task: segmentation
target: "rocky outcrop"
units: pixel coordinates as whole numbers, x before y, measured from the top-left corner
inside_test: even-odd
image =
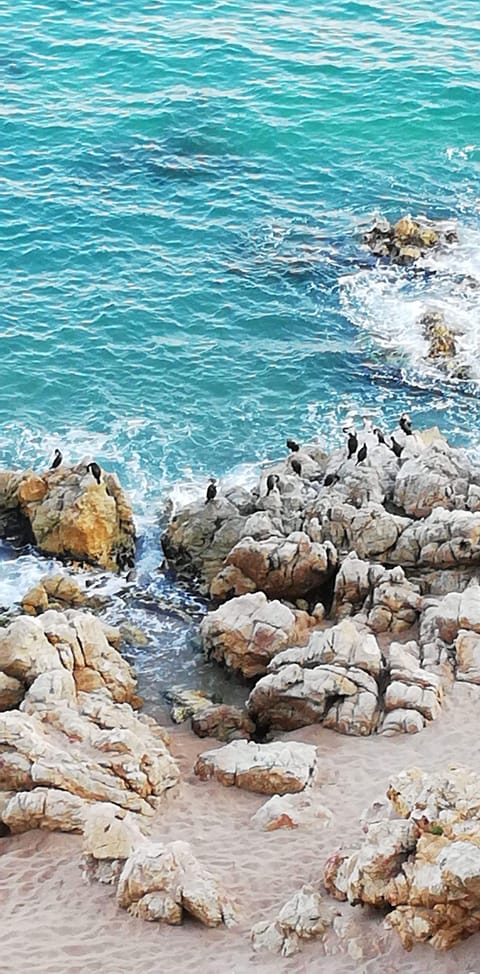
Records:
[[[457,768],[437,774],[414,769],[405,772],[392,781],[387,793],[395,813],[402,817],[370,824],[361,849],[349,855],[337,851],[325,865],[325,885],[335,898],[390,910],[385,924],[397,931],[405,948],[410,949],[415,943],[428,942],[437,949],[449,949],[461,940],[480,930],[480,777],[472,771]]]
[[[16,708],[22,700],[25,692],[25,688],[21,681],[9,676],[0,671],[0,711],[10,710]]]
[[[24,613],[35,616],[50,609],[62,611],[68,608],[79,608],[91,602],[74,579],[66,575],[58,574],[51,576],[46,576],[23,597],[21,605]]]
[[[318,723],[342,733],[363,736],[378,732],[415,732],[423,728],[425,722],[438,716],[442,699],[442,689],[440,677],[420,667],[417,643],[403,645],[392,643],[384,658],[374,635],[357,621],[344,620],[329,630],[313,633],[306,647],[288,649],[278,654],[271,662],[268,674],[260,679],[251,692],[247,702],[248,711],[260,728],[290,730],[312,723]]]
[[[253,591],[262,591],[270,598],[292,600],[311,597],[320,591],[333,574],[337,563],[337,552],[331,543],[322,544],[311,541],[306,533],[296,532],[284,539],[272,538],[258,541],[251,537],[243,538],[234,547],[226,557],[226,565],[213,580],[210,587],[211,594],[216,597],[244,594]]]
[[[323,897],[312,887],[305,885],[285,904],[273,920],[256,924],[251,931],[252,946],[255,951],[271,951],[287,957],[297,953],[301,950],[301,942],[315,937],[324,939],[327,932],[332,925],[335,914],[334,910],[327,900]]]
[[[64,614],[50,609],[35,619],[21,615],[0,632],[0,670],[7,675],[29,685],[39,676],[51,671],[57,671],[62,675],[66,672],[71,673],[77,690],[89,691],[106,688],[115,702],[125,702],[138,703],[135,678],[130,667],[117,650],[120,637],[118,631],[104,624],[90,613],[68,609]]]
[[[415,220],[409,215],[405,215],[393,224],[383,219],[376,220],[372,228],[364,234],[363,240],[375,256],[389,259],[392,263],[409,264],[414,262],[433,249],[453,243],[457,240],[457,235],[454,225],[446,222],[434,221],[421,217]]]
[[[456,337],[451,326],[447,322],[442,311],[431,307],[421,314],[419,321],[422,333],[428,344],[427,359],[432,362],[450,377],[464,380],[470,378],[470,369],[459,360]]]
[[[19,616],[0,635],[0,672],[21,688],[23,699],[19,708],[0,713],[0,820],[13,832],[36,828],[82,831],[84,817],[93,803],[101,802],[148,816],[152,814],[161,795],[177,782],[178,770],[166,747],[167,736],[152,718],[137,715],[128,702],[137,703],[135,681],[131,670],[112,643],[118,641],[119,634],[90,614],[73,610],[62,613],[49,610],[37,618]]]
[[[472,582],[462,593],[451,592],[442,599],[437,601],[432,600],[422,618],[420,630],[420,640],[423,658],[432,670],[436,668],[442,672],[451,670],[452,678],[473,683],[480,684],[480,585],[476,582]]]
[[[395,483],[394,502],[410,516],[417,518],[427,518],[434,508],[440,507],[450,510],[466,507],[470,484],[475,475],[470,461],[463,451],[452,451],[444,440],[433,441],[418,457],[406,459],[397,475]]]
[[[405,574],[401,567],[388,570],[377,564],[373,564],[358,558],[356,552],[352,552],[345,558],[336,577],[333,603],[331,613],[334,618],[342,618],[352,615],[362,615],[362,619],[374,633],[391,631],[395,634],[407,629],[415,623],[423,606],[423,601],[416,585],[406,579]]]
[[[228,786],[235,785],[246,790],[272,795],[302,791],[312,778],[316,764],[316,750],[314,746],[296,742],[276,742],[269,744],[259,744],[243,741],[235,741],[223,747],[201,754],[197,760],[194,770],[196,775],[203,781],[213,777],[222,784]]]
[[[170,688],[164,695],[166,700],[171,704],[170,714],[171,718],[174,723],[181,723],[201,712],[209,706],[213,706],[213,702],[203,691],[185,688],[179,686]]]
[[[36,545],[42,552],[84,563],[97,564],[109,570],[122,569],[135,560],[135,530],[131,507],[116,475],[104,472],[99,485],[83,463],[73,467],[59,467],[40,475],[30,471],[20,474],[3,471],[0,477],[0,526],[5,534],[11,532]]]
[[[279,601],[269,602],[263,593],[242,595],[226,603],[216,610],[207,614],[202,621],[200,628],[203,649],[207,657],[223,663],[229,668],[239,671],[246,677],[253,677],[266,672],[268,664],[275,655],[289,645],[300,645],[307,641],[310,629],[318,621],[303,611],[293,611]]]

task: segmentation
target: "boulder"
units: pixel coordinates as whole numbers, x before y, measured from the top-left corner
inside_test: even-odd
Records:
[[[333,922],[335,913],[328,901],[317,892],[313,887],[305,885],[284,905],[275,918],[271,921],[257,923],[252,929],[251,936],[254,951],[271,951],[286,957],[299,952],[301,948],[301,941],[319,937],[324,939]]]
[[[10,710],[16,708],[22,700],[25,692],[25,688],[23,683],[14,677],[8,676],[3,672],[0,671],[0,711]]]
[[[316,750],[314,746],[296,742],[276,742],[268,744],[259,744],[243,741],[234,741],[223,747],[203,753],[198,758],[193,771],[202,781],[214,777],[222,784],[228,786],[235,785],[246,790],[271,795],[302,791],[311,779],[316,765]]]
[[[201,712],[210,706],[213,706],[213,702],[203,691],[185,688],[178,686],[172,688],[165,692],[164,697],[171,705],[170,715],[173,723],[181,723]]]
[[[66,575],[58,574],[51,576],[46,576],[24,596],[21,603],[23,612],[33,616],[38,615],[50,608],[62,611],[67,608],[78,608],[84,606],[90,601],[74,579]]]
[[[243,594],[249,591],[263,591],[269,598],[293,600],[318,593],[333,574],[337,563],[337,554],[334,545],[312,542],[307,534],[298,531],[285,538],[269,538],[265,540],[256,540],[251,537],[244,537],[235,545],[226,558],[226,566],[212,582],[211,593],[217,597]]]
[[[448,569],[460,566],[476,566],[480,564],[480,514],[457,510],[449,511],[442,508],[435,508],[429,516],[422,520],[410,522],[403,531],[396,544],[388,554],[388,563],[399,564],[407,568],[416,566],[431,569]]]
[[[252,677],[265,672],[268,664],[275,654],[290,645],[302,644],[307,641],[309,630],[318,621],[301,611],[293,611],[279,601],[269,602],[264,594],[260,593],[247,594],[231,600],[205,616],[200,627],[203,649],[207,657],[223,663],[231,669],[240,671],[245,677]]]
[[[425,518],[436,508],[441,507],[450,510],[461,507],[465,509],[473,470],[471,464],[464,451],[454,450],[443,440],[434,440],[419,456],[408,459],[402,464],[395,481],[394,500],[396,505],[404,510],[407,515],[417,518]]]
[[[16,496],[18,516],[28,528],[27,537],[45,553],[85,563],[97,564],[109,570],[121,569],[135,558],[135,530],[131,507],[116,475],[104,472],[99,485],[82,462],[76,466],[68,467],[61,466],[42,475],[27,472],[17,484]],[[0,484],[0,507],[2,502]]]
[[[249,740],[255,732],[255,725],[246,712],[236,707],[223,704],[212,704],[198,711],[192,717],[191,725],[194,732],[199,738],[210,737],[223,742],[228,742],[238,739],[244,739]]]
[[[208,927],[214,927],[223,923],[229,927],[234,921],[233,907],[225,891],[218,882],[193,855],[190,846],[181,840],[166,844],[149,842],[142,845],[128,857],[120,875],[117,891],[117,903],[134,916],[151,921],[159,920],[176,925],[182,923],[184,910]]]
[[[254,826],[265,831],[274,831],[280,828],[293,828],[313,826],[318,827],[324,827],[332,823],[333,817],[331,812],[317,800],[317,796],[307,787],[304,791],[292,794],[281,795],[275,795],[262,805],[252,817],[251,821]]]
[[[396,634],[408,629],[416,623],[423,605],[423,600],[415,586],[406,578],[403,569],[399,566],[389,571],[386,571],[372,590],[366,617],[367,626],[375,633],[380,633],[389,631]]]

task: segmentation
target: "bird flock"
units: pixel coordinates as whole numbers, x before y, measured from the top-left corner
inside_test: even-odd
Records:
[[[401,458],[404,448],[392,435],[386,436],[379,427],[374,427],[371,421],[365,417],[363,431],[360,435],[353,425],[345,426],[342,430],[347,436],[347,461],[355,459],[355,466],[362,464],[366,461],[369,448],[366,441],[373,435],[377,437],[378,445],[383,445],[393,453],[397,459]],[[296,455],[301,449],[300,445],[296,440],[288,438],[285,443],[290,454],[289,465],[291,469],[298,477],[302,477],[302,463]],[[413,435],[412,421],[408,412],[402,412],[399,418],[399,426],[403,434],[407,437]],[[266,496],[277,490],[281,479],[277,474],[271,473],[266,477]],[[211,503],[217,495],[217,478],[211,477],[207,488],[205,505]],[[338,473],[327,473],[323,481],[323,487],[333,486],[340,478]]]

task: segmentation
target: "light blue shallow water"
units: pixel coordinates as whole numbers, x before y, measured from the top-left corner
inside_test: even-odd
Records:
[[[425,367],[414,319],[425,302],[446,305],[463,332],[463,352],[476,374],[480,337],[479,298],[452,285],[456,271],[480,276],[479,162],[480,15],[475,0],[390,0],[286,3],[256,0],[213,2],[105,0],[19,1],[0,7],[0,192],[2,381],[0,385],[0,461],[42,465],[59,443],[72,461],[88,453],[106,466],[116,468],[132,494],[141,525],[151,521],[169,486],[281,453],[286,433],[302,438],[320,433],[332,441],[348,411],[373,411],[384,424],[408,407],[419,425],[438,422],[452,437],[475,442],[480,416],[477,382],[456,386]],[[391,218],[405,211],[457,219],[462,243],[439,276],[425,280],[363,267],[357,232],[376,210]],[[142,548],[148,584],[159,558],[156,537],[148,537]]]

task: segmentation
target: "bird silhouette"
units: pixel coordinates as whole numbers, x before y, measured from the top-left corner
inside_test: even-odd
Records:
[[[407,435],[412,435],[412,424],[411,419],[408,413],[405,412],[401,414],[399,421],[399,425],[402,431]]]
[[[266,481],[267,491],[267,497],[273,489],[277,486],[280,481],[279,475],[274,474],[269,474]]]
[[[101,482],[101,474],[102,472],[100,466],[94,461],[87,464],[87,470],[89,470],[96,481],[99,485]]]
[[[391,448],[397,458],[400,458],[404,448],[395,440],[393,436],[391,438]]]
[[[211,477],[211,480],[207,488],[206,495],[206,504],[214,500],[217,494],[217,489],[215,479]]]
[[[287,439],[286,444],[288,449],[292,452],[297,452],[301,449],[300,448],[299,444],[295,441],[291,439]]]
[[[302,467],[300,461],[295,458],[291,460],[291,466],[293,471],[299,476],[301,476],[302,472]]]
[[[356,464],[357,465],[365,460],[367,456],[367,444],[366,446],[365,442],[358,452]]]
[[[55,449],[53,460],[50,469],[52,470],[56,469],[61,465],[63,457],[61,452],[59,449]]]

